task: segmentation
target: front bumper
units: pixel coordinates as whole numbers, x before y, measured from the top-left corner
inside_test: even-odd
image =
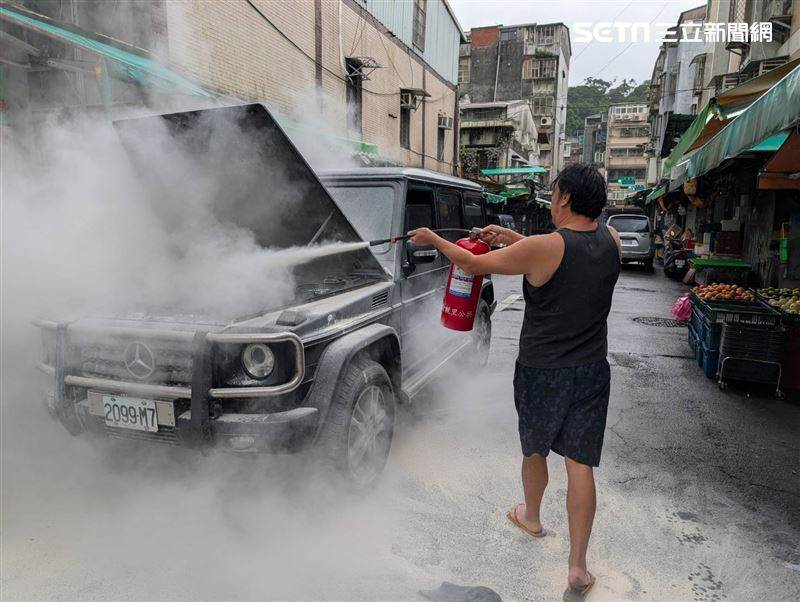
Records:
[[[52,378],[53,389],[47,400],[48,407],[72,434],[88,431],[123,438],[136,439],[199,447],[220,446],[233,451],[271,451],[299,446],[315,430],[318,419],[318,409],[301,407],[269,413],[234,413],[225,411],[226,400],[273,397],[290,393],[299,387],[305,376],[304,349],[301,340],[294,333],[193,333],[140,329],[125,329],[125,335],[137,338],[149,338],[191,340],[192,352],[191,386],[172,386],[89,377],[70,374],[66,353],[71,330],[67,325],[39,321],[36,326],[55,330],[55,349],[52,364],[40,364],[39,369]],[[271,342],[290,342],[294,350],[295,371],[287,382],[269,386],[251,386],[216,388],[212,386],[211,348],[215,344]],[[168,407],[171,418],[163,420],[159,409],[158,432],[149,432],[106,426],[103,415],[90,401],[90,395],[97,397],[105,394],[142,397],[155,400],[159,407]]]

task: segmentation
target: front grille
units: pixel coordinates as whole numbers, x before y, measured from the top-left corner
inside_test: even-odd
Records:
[[[82,376],[116,380],[173,385],[191,385],[193,355],[191,348],[172,341],[142,340],[124,338],[99,341],[80,342],[74,352],[77,354],[76,363]],[[141,345],[138,357],[134,345]],[[138,358],[141,362],[133,364]]]
[[[181,444],[176,431],[172,428],[160,426],[158,432],[149,432],[105,426],[104,431],[107,436],[118,439],[135,440],[139,441],[156,442],[177,446]]]

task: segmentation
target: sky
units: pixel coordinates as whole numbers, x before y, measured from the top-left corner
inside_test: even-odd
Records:
[[[575,1],[555,0],[449,0],[451,5],[463,29],[500,24],[507,26],[526,23],[541,23],[564,22],[573,32],[575,23],[590,23],[594,26],[603,22],[638,22],[674,25],[682,11],[706,4],[701,0],[684,1],[616,0]],[[655,41],[630,43],[630,38],[626,41],[576,43],[573,33],[569,81],[572,86],[581,84],[586,77],[598,77],[608,80],[634,79],[638,82],[649,79],[658,53],[659,43]]]

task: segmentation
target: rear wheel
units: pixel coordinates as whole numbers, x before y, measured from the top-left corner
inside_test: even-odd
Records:
[[[323,462],[334,469],[347,488],[359,493],[366,492],[375,486],[384,468],[390,450],[393,433],[395,412],[395,395],[388,375],[382,366],[369,358],[363,357],[355,360],[348,366],[333,398],[319,444]]]
[[[655,259],[651,258],[644,262],[644,266],[647,271],[653,271],[654,267],[654,260]]]

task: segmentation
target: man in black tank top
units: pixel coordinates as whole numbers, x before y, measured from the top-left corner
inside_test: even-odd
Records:
[[[507,245],[478,257],[424,228],[410,232],[414,244],[433,245],[468,274],[498,274],[523,275],[523,292],[526,305],[514,378],[514,393],[523,458],[522,477],[525,502],[511,507],[506,514],[515,525],[536,538],[545,535],[540,518],[540,506],[548,480],[547,456],[551,450],[564,457],[568,479],[567,505],[569,524],[570,550],[565,600],[583,599],[596,580],[587,569],[586,554],[595,512],[596,499],[593,468],[599,466],[610,390],[610,370],[607,360],[607,318],[620,268],[620,244],[616,231],[596,221],[606,203],[605,179],[590,165],[574,164],[563,169],[554,182],[551,212],[556,231],[545,235],[526,237],[500,226],[485,227],[481,237],[488,243]]]

